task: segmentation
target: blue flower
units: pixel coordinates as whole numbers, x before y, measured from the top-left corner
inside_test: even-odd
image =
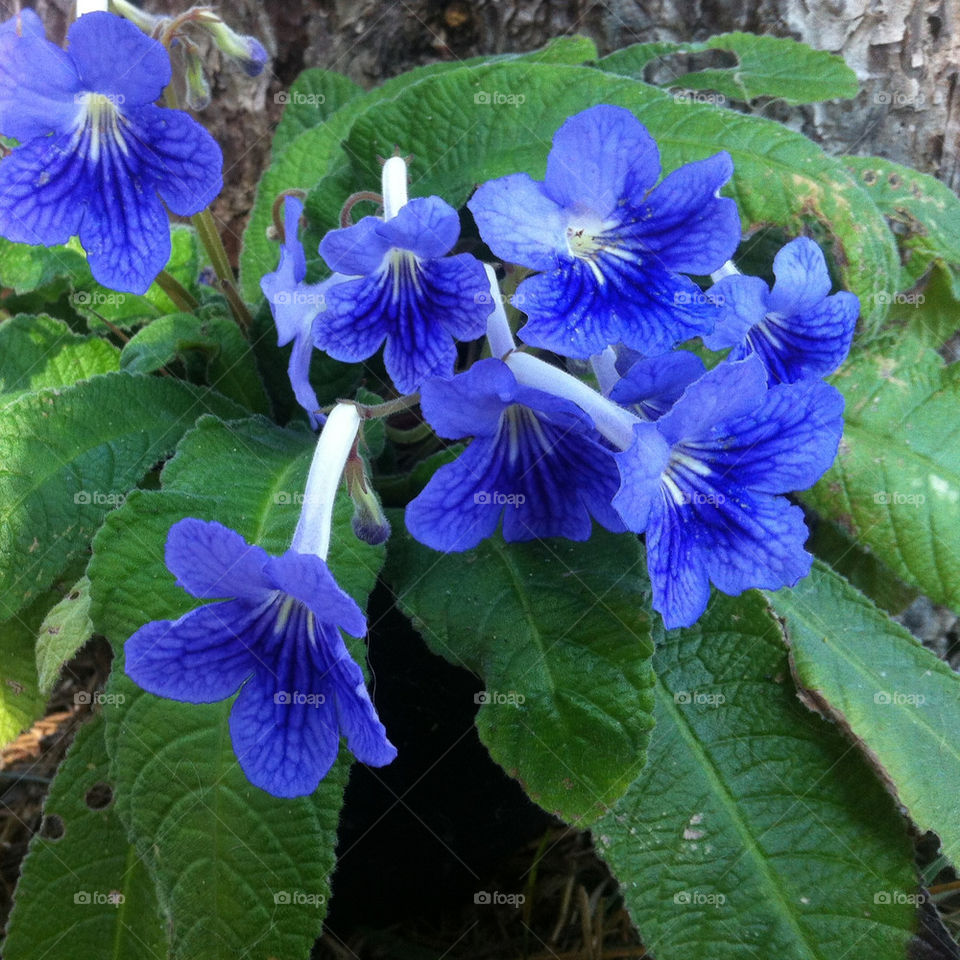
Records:
[[[222,154],[214,139],[186,113],[153,105],[172,76],[168,57],[162,45],[122,18],[103,12],[86,13],[70,26],[67,52],[47,41],[39,18],[29,9],[0,25],[0,132],[22,142],[0,165],[0,235],[17,242],[55,246],[78,234],[96,281],[114,289],[143,294],[170,256],[169,224],[164,204],[176,215],[191,215],[205,208],[221,189]]]
[[[277,558],[218,523],[186,518],[171,527],[166,544],[166,563],[180,586],[198,598],[233,598],[199,607],[174,621],[154,621],[138,629],[125,645],[125,671],[138,685],[159,696],[198,704],[224,699],[241,689],[230,713],[230,738],[243,771],[253,784],[276,796],[291,797],[312,793],[335,761],[342,732],[358,761],[377,766],[391,762],[396,755],[367,693],[361,669],[348,653],[338,627],[359,638],[366,633],[366,621],[357,603],[338,587],[325,562],[320,557],[291,550]]]
[[[710,293],[722,306],[720,318],[713,333],[703,338],[709,349],[718,350],[733,347],[727,359],[738,360],[755,353],[764,361],[771,382],[791,383],[808,378],[823,377],[835,371],[848,355],[859,311],[859,299],[847,291],[829,296],[831,281],[823,253],[814,241],[803,237],[790,241],[776,254],[773,267],[776,280],[772,289],[759,277],[735,275],[725,277],[711,288]]]
[[[316,345],[338,360],[357,362],[372,356],[386,339],[384,362],[388,374],[400,393],[414,392],[430,376],[452,376],[456,357],[456,340],[471,340],[483,335],[492,306],[487,278],[481,263],[468,254],[446,257],[459,238],[459,218],[456,211],[437,196],[403,202],[394,216],[384,220],[370,215],[349,227],[328,232],[320,246],[320,252],[332,270],[351,278],[327,293],[327,310],[318,318],[314,331]]]
[[[610,503],[619,483],[612,451],[603,445],[589,416],[571,401],[519,383],[508,365],[496,358],[477,361],[468,371],[449,380],[431,379],[422,386],[421,406],[425,417],[440,435],[449,439],[474,438],[458,459],[439,468],[419,495],[406,508],[406,524],[411,534],[424,544],[444,552],[470,549],[495,532],[502,514],[504,540],[517,541],[561,536],[573,540],[587,540],[592,532],[592,517],[612,531],[623,532],[625,528]]]
[[[692,625],[707,606],[711,581],[723,592],[735,595],[751,587],[774,589],[793,584],[808,573],[813,558],[803,549],[807,534],[802,510],[780,495],[812,486],[833,462],[842,431],[843,398],[833,387],[817,379],[768,388],[766,369],[754,355],[742,361],[721,364],[690,385],[670,411],[656,422],[634,424],[634,445],[617,456],[623,484],[612,501],[631,530],[645,533],[654,608],[661,612],[666,628]]]
[[[639,415],[649,420],[656,420],[667,412],[679,398],[688,386],[703,375],[705,368],[702,360],[694,354],[684,350],[678,350],[663,356],[636,359],[628,368],[621,379],[616,382],[610,392],[610,399],[622,405],[633,407]]]
[[[309,379],[310,362],[313,350],[312,328],[317,315],[325,308],[327,291],[343,278],[336,275],[318,284],[304,284],[306,265],[304,250],[298,237],[299,223],[303,210],[303,203],[298,197],[287,195],[284,200],[285,234],[277,270],[262,277],[260,286],[270,306],[278,332],[278,345],[283,346],[293,341],[288,367],[288,375],[298,403],[308,414],[312,428],[316,429],[323,419],[318,413],[319,402]]]
[[[519,172],[481,185],[468,204],[484,240],[498,257],[542,272],[521,282],[514,300],[529,317],[519,334],[526,343],[583,359],[619,342],[649,355],[664,354],[678,342],[713,330],[717,308],[684,273],[705,275],[719,268],[734,253],[741,235],[735,201],[718,197],[718,190],[732,175],[732,161],[726,152],[678,168],[654,188],[661,170],[657,146],[645,128],[626,109],[600,104],[568,119],[555,134],[543,183]]]

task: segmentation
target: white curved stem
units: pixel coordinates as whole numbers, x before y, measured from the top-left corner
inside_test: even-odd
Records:
[[[109,0],[77,0],[76,5],[76,18],[79,19],[79,17],[87,13],[100,11],[104,12],[108,11]]]
[[[710,274],[712,282],[715,283],[726,276],[737,275],[741,272],[734,264],[732,260],[728,260],[717,270]]]
[[[360,415],[355,405],[341,402],[330,413],[320,435],[312,461],[305,489],[301,513],[291,544],[291,549],[301,553],[314,554],[325,560],[329,550],[334,505],[344,468],[356,438],[360,423]]]
[[[488,264],[483,264],[489,282],[490,294],[494,304],[494,309],[487,321],[487,337],[492,357],[502,358],[515,349],[516,347],[506,314],[503,298],[499,288],[494,268]]]
[[[398,156],[387,158],[382,169],[382,184],[383,214],[384,220],[389,220],[396,216],[400,209],[408,202],[407,168],[404,159]]]
[[[592,418],[599,432],[620,449],[628,449],[633,443],[633,425],[642,421],[638,417],[603,396],[572,375],[529,354],[514,352],[507,357],[506,362],[519,382],[569,400],[576,404]]]
[[[616,368],[617,354],[612,346],[607,346],[602,352],[594,355],[590,359],[591,366],[596,377],[600,391],[604,397],[608,396],[614,385],[620,378]]]

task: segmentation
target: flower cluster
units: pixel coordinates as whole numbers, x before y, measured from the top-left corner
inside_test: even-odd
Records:
[[[776,284],[738,273],[731,261],[741,239],[736,204],[719,193],[734,171],[724,151],[662,175],[657,145],[646,129],[623,108],[600,105],[569,118],[556,133],[542,182],[520,172],[480,185],[467,205],[488,248],[504,262],[529,272],[511,300],[527,317],[517,335],[525,345],[575,360],[590,358],[600,389],[515,345],[496,281],[466,254],[448,256],[460,231],[456,213],[437,197],[407,201],[405,163],[394,157],[384,167],[383,215],[327,234],[319,251],[334,272],[320,306],[297,319],[299,334],[339,359],[365,360],[386,340],[385,367],[399,393],[420,392],[423,416],[441,438],[469,441],[462,455],[439,468],[405,510],[412,536],[438,551],[468,550],[500,528],[508,542],[550,537],[590,538],[594,520],[610,531],[644,533],[655,606],[668,628],[691,625],[707,606],[711,583],[726,593],[793,584],[811,568],[802,511],[785,496],[813,485],[833,461],[842,431],[842,397],[820,378],[835,370],[849,350],[860,304],[851,293],[833,293],[824,255],[812,240],[802,237],[785,244],[773,263]],[[312,289],[290,270],[290,228],[278,272],[263,279],[283,338],[289,313],[279,305],[279,279],[288,304]],[[492,356],[454,374],[454,341],[476,338],[485,326]],[[694,340],[715,354],[709,371]],[[692,278],[709,275],[717,281],[705,289]]]

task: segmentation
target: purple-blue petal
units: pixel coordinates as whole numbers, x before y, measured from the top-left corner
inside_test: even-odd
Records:
[[[379,217],[367,216],[351,226],[327,231],[320,244],[319,252],[332,271],[349,276],[367,276],[379,270],[391,246],[390,242],[378,234],[378,226],[383,223]]]
[[[481,237],[497,257],[506,262],[518,264],[536,270],[551,270],[570,255],[566,238],[566,231],[569,215],[553,200],[545,194],[542,183],[535,181],[527,174],[517,173],[481,184],[467,204],[477,224]]]
[[[670,456],[669,445],[655,424],[647,422],[634,425],[634,442],[629,448],[614,455],[620,475],[620,486],[611,502],[628,529],[636,533],[642,533],[646,528],[655,505],[661,496],[661,478]]]
[[[637,406],[644,417],[655,420],[667,412],[679,398],[687,387],[705,373],[705,368],[702,359],[687,350],[677,350],[665,355],[639,359],[628,368],[620,380],[615,383],[609,395],[611,400],[623,405]]]
[[[383,766],[393,761],[397,754],[396,748],[387,738],[385,729],[377,714],[365,685],[361,668],[351,659],[341,659],[335,664],[331,672],[333,676],[337,716],[341,733],[347,738],[347,745],[358,761],[373,766]]]
[[[168,533],[165,550],[166,565],[176,578],[178,585],[194,596],[206,599],[240,597],[259,603],[273,588],[263,569],[269,557],[261,547],[247,543],[241,535],[220,523],[188,517],[172,525]]]
[[[296,598],[313,611],[318,621],[338,625],[355,637],[364,637],[367,629],[364,614],[352,597],[340,588],[324,560],[317,556],[289,550],[281,556],[268,558],[264,573],[277,588]]]
[[[13,242],[51,246],[65,243],[70,237],[78,233],[85,209],[95,201],[84,163],[77,158],[72,133],[36,138],[16,149],[0,163],[0,234]]]
[[[641,219],[636,228],[645,249],[655,256],[660,266],[667,270],[702,275],[712,272],[733,256],[740,240],[740,221],[735,201],[717,195],[720,187],[728,181],[734,169],[729,153],[721,152],[711,157],[684,165],[671,173],[651,192],[642,207]]]
[[[712,439],[712,430],[716,425],[735,418],[754,413],[763,402],[767,392],[766,370],[759,358],[751,356],[741,361],[722,363],[691,384],[669,412],[659,419],[657,425],[671,446],[681,441],[698,441],[702,439]]]
[[[713,332],[703,337],[704,344],[711,350],[721,350],[742,344],[753,327],[761,322],[766,314],[769,289],[765,281],[758,277],[737,274],[725,277],[712,286],[709,291],[719,306],[719,316]]]
[[[171,77],[170,58],[161,43],[148,36],[130,21],[108,12],[96,11],[83,15],[72,24],[67,35],[69,56],[76,66],[83,89],[110,96],[127,108],[150,104],[161,96]]]
[[[131,132],[125,138],[127,145],[139,158],[141,174],[152,179],[154,187],[172,212],[181,216],[189,216],[201,211],[215,199],[222,186],[222,152],[213,137],[187,113],[148,104],[126,114]]]
[[[294,338],[288,365],[288,377],[296,399],[298,403],[308,415],[309,421],[312,429],[317,429],[321,423],[320,404],[309,378],[311,361],[314,348],[312,341],[309,336],[300,335]]]
[[[24,9],[0,25],[0,133],[24,142],[51,133],[65,132],[72,127],[79,110],[76,95],[82,88],[72,60],[66,52],[46,40],[42,22],[32,9]]]
[[[174,621],[162,620],[150,622],[131,635],[124,646],[124,670],[133,681],[154,695],[194,703],[214,702],[233,695],[257,667],[257,658],[252,648],[257,638],[257,622],[261,614],[257,607],[236,599],[199,607]]]
[[[493,436],[497,431],[501,413],[516,398],[518,386],[515,376],[504,362],[495,358],[487,358],[474,363],[467,371],[451,379],[433,378],[426,380],[421,389],[421,408],[424,416],[439,436],[448,439],[458,439],[471,436]]]
[[[304,249],[299,237],[300,222],[304,209],[303,201],[299,197],[288,194],[283,200],[284,214],[284,239],[282,244],[279,271],[283,270],[285,262],[289,263],[290,279],[296,283],[302,282],[306,274],[306,261]]]
[[[640,200],[656,181],[660,172],[659,150],[646,128],[627,110],[617,106],[597,105],[568,118],[555,134],[548,158],[544,188],[546,195],[570,211],[591,211],[604,219],[625,197]]]
[[[327,693],[314,691],[311,685],[304,689],[289,675],[276,676],[262,668],[244,685],[231,710],[229,724],[232,744],[240,765],[250,782],[275,796],[296,797],[313,793],[336,759],[339,748],[339,728],[335,706],[326,700]],[[323,702],[312,701],[298,702],[296,696],[325,698]]]
[[[459,217],[455,209],[439,197],[432,196],[424,198],[414,198],[401,207],[394,217],[375,226],[377,234],[393,248],[408,250],[423,258],[440,258],[451,250],[459,238],[460,226]]]
[[[786,244],[775,256],[773,267],[775,282],[768,301],[768,311],[790,315],[802,313],[818,305],[829,293],[831,286],[830,276],[823,253],[814,241],[805,237],[798,237]]]

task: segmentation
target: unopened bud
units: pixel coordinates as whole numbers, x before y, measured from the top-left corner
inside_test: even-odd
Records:
[[[184,49],[185,71],[185,103],[188,109],[197,111],[205,109],[211,101],[211,90],[199,52],[193,44],[189,43]]]
[[[252,36],[238,34],[218,18],[201,21],[202,27],[209,32],[217,46],[223,53],[237,60],[248,75],[254,77],[261,73],[269,59],[269,55],[259,40]]]
[[[354,534],[361,540],[372,545],[378,545],[385,542],[390,536],[391,528],[376,494],[367,478],[363,461],[358,457],[348,461],[345,471],[348,492],[354,505],[354,512],[351,523]]]

